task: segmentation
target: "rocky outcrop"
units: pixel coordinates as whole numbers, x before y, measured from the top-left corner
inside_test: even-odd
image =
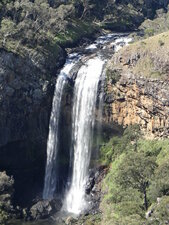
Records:
[[[168,41],[168,33],[164,34],[136,43],[124,48],[114,55],[108,66],[107,75],[107,79],[105,87],[105,95],[104,116],[105,122],[109,123],[114,122],[125,127],[128,125],[139,124],[144,132],[155,137],[169,137],[169,117],[168,119],[169,111],[169,89],[168,68],[169,64],[167,55],[169,50],[166,44]],[[144,49],[142,45],[145,45]]]
[[[91,170],[90,171],[89,177],[86,184],[86,190],[85,188],[86,194],[86,196],[90,203],[89,206],[89,210],[88,208],[87,214],[96,214],[100,213],[100,209],[99,208],[101,200],[103,194],[101,188],[102,190],[102,182],[106,175],[108,171],[108,168],[105,166],[101,166]]]
[[[60,200],[58,201],[54,200],[48,201],[50,200],[43,200],[39,201],[34,205],[30,208],[30,219],[34,220],[43,219],[47,218],[61,209],[61,205],[62,205]]]
[[[169,89],[169,83],[164,82],[162,81],[142,79],[133,79],[130,77],[124,77],[118,82],[114,85],[109,84],[107,92],[105,108],[105,118],[106,122],[116,122],[121,125],[126,126],[128,125],[139,124],[144,131],[150,134],[161,137],[169,137],[169,122],[168,118],[169,112],[169,101],[168,97]]]
[[[40,51],[32,50],[28,53],[28,49],[25,49],[24,55],[10,52],[0,48],[0,105],[1,109],[0,114],[0,171],[6,170],[9,174],[14,175],[15,181],[15,197],[21,199],[18,201],[25,201],[25,198],[30,198],[27,193],[30,187],[39,183],[39,186],[43,187],[43,179],[46,155],[46,145],[48,133],[48,126],[56,77],[55,77],[58,67],[64,63],[65,53],[61,48],[57,57],[50,52],[46,53]],[[33,188],[38,190],[38,187]]]
[[[47,121],[40,122],[45,116],[45,110],[47,114],[46,105],[42,103],[47,99],[45,99],[51,89],[52,82],[53,78],[52,75],[55,75],[58,67],[64,60],[63,54],[58,63],[57,58],[52,60],[51,58],[47,60],[43,54],[36,52],[31,52],[29,56],[22,57],[19,55],[0,49],[0,93],[1,114],[0,117],[0,146],[4,146],[6,144],[10,142],[14,142],[20,140],[24,140],[26,137],[31,136],[35,138],[34,134],[37,136],[38,131],[40,137],[42,132],[43,134],[44,125]],[[38,113],[39,117],[39,121],[34,121],[33,113]],[[30,126],[33,129],[29,129]]]

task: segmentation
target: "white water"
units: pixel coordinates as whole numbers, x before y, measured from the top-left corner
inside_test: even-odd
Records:
[[[53,101],[49,127],[49,132],[47,146],[47,158],[45,176],[44,186],[43,193],[43,199],[52,199],[54,195],[56,187],[57,177],[57,171],[56,167],[57,162],[58,144],[59,124],[60,114],[61,102],[64,88],[66,81],[66,79],[70,71],[78,59],[75,54],[71,54],[68,58],[63,69],[61,71],[59,76],[58,77],[57,82],[55,87],[55,91]]]
[[[85,186],[89,168],[91,153],[91,149],[93,130],[95,119],[95,110],[97,97],[98,85],[106,59],[102,59],[94,54],[93,58],[88,60],[79,70],[75,83],[74,92],[73,110],[72,115],[72,135],[73,157],[69,160],[73,160],[73,167],[71,184],[65,198],[63,209],[74,214],[78,214],[87,208],[87,203],[85,199]],[[86,55],[80,56],[75,53],[68,56],[65,66],[61,71],[56,84],[51,115],[49,129],[49,134],[47,146],[47,157],[45,179],[43,195],[43,199],[52,199],[55,193],[57,178],[57,165],[58,142],[60,111],[63,92],[66,81],[66,77],[68,77],[72,68],[79,62],[80,58],[83,58],[82,63],[86,59]],[[91,52],[91,53],[96,52],[102,55],[102,58],[106,58],[101,53],[101,49],[112,48],[116,52],[123,46],[128,44],[132,40],[123,34],[108,34],[100,37],[92,44],[85,48]]]
[[[119,38],[115,40],[115,52],[119,51],[123,46],[127,46],[132,40],[132,38],[126,37],[121,37],[123,38]]]
[[[85,65],[81,67],[78,73],[75,84],[73,112],[73,118],[72,131],[73,135],[72,138],[74,155],[73,172],[71,186],[69,191],[67,194],[65,202],[65,207],[67,211],[76,214],[78,214],[86,208],[87,204],[85,200],[85,190],[86,178],[87,178],[91,152],[92,134],[94,125],[95,117],[95,109],[97,97],[98,83],[103,70],[103,66],[105,62],[98,57],[91,59],[89,59]]]

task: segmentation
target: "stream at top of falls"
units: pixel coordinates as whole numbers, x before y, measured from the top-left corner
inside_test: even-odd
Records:
[[[98,98],[98,91],[99,81],[104,79],[104,70],[107,60],[109,60],[113,54],[125,45],[126,45],[132,40],[127,36],[130,34],[118,33],[112,33],[98,37],[95,42],[89,45],[81,51],[72,53],[67,56],[66,62],[57,79],[54,94],[49,126],[49,132],[47,146],[47,155],[45,176],[43,194],[43,199],[53,199],[55,196],[56,186],[58,174],[57,167],[58,162],[59,138],[60,129],[59,124],[61,109],[61,104],[65,87],[71,80],[74,84],[73,91],[73,97],[71,131],[71,145],[69,150],[70,152],[70,172],[71,176],[68,180],[63,200],[62,213],[68,213],[78,215],[88,208],[89,202],[86,200],[85,187],[88,177],[91,154],[94,126],[95,125],[96,105]],[[36,224],[46,225],[51,224],[49,220],[48,221],[30,223],[33,225]],[[77,66],[78,68],[75,79],[72,75],[72,72]],[[17,225],[22,225],[25,223],[18,222]]]

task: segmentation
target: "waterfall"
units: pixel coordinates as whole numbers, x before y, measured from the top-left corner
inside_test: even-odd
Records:
[[[86,208],[87,204],[85,200],[85,189],[86,179],[88,174],[88,170],[90,161],[91,149],[93,131],[95,119],[95,109],[97,97],[98,84],[103,68],[105,61],[98,57],[90,59],[80,68],[76,79],[74,91],[74,99],[72,119],[73,119],[72,126],[72,141],[74,156],[72,180],[71,185],[66,197],[65,202],[65,209],[69,212],[73,213],[78,214]]]
[[[46,199],[52,199],[56,190],[57,176],[57,156],[59,145],[59,122],[60,118],[62,97],[67,80],[71,73],[73,74],[72,80],[76,77],[74,89],[74,94],[72,114],[72,133],[71,142],[72,142],[70,163],[71,167],[69,180],[68,184],[69,188],[66,192],[63,207],[64,210],[71,213],[78,214],[87,208],[88,204],[85,198],[85,188],[88,175],[90,161],[91,155],[91,151],[96,111],[95,113],[98,90],[98,86],[101,75],[105,76],[103,69],[105,62],[116,52],[125,45],[126,45],[132,40],[126,36],[129,34],[112,33],[114,34],[110,34],[101,36],[92,44],[86,47],[82,52],[70,54],[68,55],[66,63],[59,75],[57,81],[54,95],[51,115],[49,127],[49,134],[47,146],[47,157],[45,179],[44,183],[43,198]],[[96,116],[101,122],[101,113]],[[78,69],[77,77],[73,75],[76,73],[77,69]],[[100,103],[100,107],[102,107],[101,102]]]
[[[61,71],[58,77],[55,89],[53,101],[51,114],[49,126],[49,132],[47,146],[47,158],[45,176],[44,186],[43,193],[43,199],[53,199],[54,194],[56,189],[57,175],[57,168],[56,170],[57,164],[58,143],[59,142],[58,138],[59,130],[59,123],[60,115],[61,103],[64,87],[67,81],[66,80],[69,73],[77,60],[78,62],[78,56],[75,54],[71,54],[68,58],[63,69]]]

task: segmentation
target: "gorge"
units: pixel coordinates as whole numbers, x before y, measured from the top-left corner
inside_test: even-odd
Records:
[[[169,123],[169,1],[159,0],[22,0],[1,0],[0,5],[0,224],[5,225],[152,225],[166,224],[169,222]]]
[[[59,128],[60,110],[62,98],[62,93],[64,90],[66,79],[70,82],[71,76],[71,70],[75,69],[80,61],[84,63],[79,67],[75,80],[73,96],[71,135],[72,137],[70,150],[70,160],[69,164],[72,169],[68,174],[72,174],[72,178],[68,177],[70,183],[66,195],[63,205],[63,210],[76,214],[79,214],[86,209],[87,211],[87,203],[85,199],[85,188],[87,181],[89,167],[92,147],[93,143],[92,142],[94,129],[96,110],[96,101],[98,101],[98,86],[104,71],[104,66],[109,56],[104,54],[106,47],[112,53],[119,50],[124,45],[132,40],[126,36],[129,34],[114,34],[112,33],[98,38],[94,43],[85,48],[86,53],[71,53],[68,57],[66,62],[58,77],[56,84],[50,121],[47,151],[47,158],[45,180],[43,195],[43,198],[48,200],[53,199],[56,187],[56,183],[57,176],[60,176],[57,171],[59,162],[57,154],[58,150]],[[104,81],[105,77],[102,78]]]
[[[105,174],[99,169],[97,161],[98,157],[98,149],[100,142],[96,144],[97,134],[96,130],[97,124],[103,126],[102,135],[112,135],[111,132],[120,135],[120,125],[141,124],[140,120],[133,121],[132,117],[129,118],[124,114],[125,121],[121,122],[121,117],[125,111],[120,109],[123,102],[123,92],[135,90],[133,95],[126,93],[125,98],[137,94],[137,89],[133,87],[128,90],[128,85],[134,85],[135,79],[125,75],[125,80],[119,73],[117,69],[118,61],[118,51],[125,46],[132,40],[128,33],[110,33],[99,37],[91,44],[68,54],[65,64],[58,75],[56,82],[49,124],[49,131],[47,147],[46,169],[44,182],[43,197],[44,200],[35,201],[35,205],[31,206],[30,211],[26,217],[34,216],[35,219],[45,218],[53,215],[52,219],[36,222],[32,222],[29,224],[55,224],[56,222],[60,224],[65,224],[66,218],[71,215],[75,215],[75,217],[84,212],[97,212],[101,200],[92,190],[97,189],[99,184],[97,180],[99,178],[94,178],[98,172],[94,172],[94,175],[90,176],[96,169],[104,178]],[[117,64],[112,69],[107,63],[114,53]],[[68,148],[66,155],[67,161],[64,165],[64,172],[62,169],[62,150]],[[135,111],[129,110],[131,106],[128,102],[126,105],[129,116]],[[17,224],[21,224],[21,222],[16,220],[10,225]],[[165,121],[163,133],[168,125]],[[155,118],[160,113],[155,111]],[[64,129],[70,131],[63,134]],[[137,85],[141,82],[137,78]],[[109,111],[112,103],[112,112]],[[120,110],[116,118],[117,110]],[[153,129],[148,131],[152,133]],[[61,203],[58,204],[58,198]],[[98,116],[103,113],[102,117]],[[102,101],[98,100],[102,97]],[[153,107],[157,106],[153,103]],[[106,137],[98,137],[102,139]],[[58,211],[62,210],[58,215]],[[147,127],[149,130],[149,123]]]

